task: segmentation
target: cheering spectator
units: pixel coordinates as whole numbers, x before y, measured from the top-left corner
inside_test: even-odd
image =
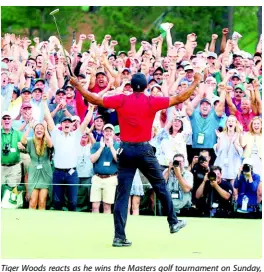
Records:
[[[12,120],[11,115],[8,111],[4,111],[1,116],[2,116],[2,120],[1,125],[2,125],[1,134],[1,147],[2,151],[1,156],[1,183],[9,186],[13,188],[21,183],[21,171],[20,156],[20,152],[18,148],[18,144],[21,140],[22,135],[20,131],[14,130],[12,127]]]
[[[29,166],[28,173],[28,183],[26,183],[27,195],[27,199],[29,199],[29,209],[35,209],[38,207],[39,210],[45,210],[48,194],[51,190],[52,176],[52,172],[50,160],[50,150],[53,145],[49,133],[47,129],[47,123],[44,121],[43,123],[39,123],[34,126],[32,122],[24,134],[21,140],[22,144],[27,146],[26,149],[30,157],[31,162]],[[34,128],[34,135],[33,139],[28,140],[28,136],[32,128]]]
[[[222,171],[222,178],[230,181],[233,186],[233,184],[240,167],[243,152],[242,143],[242,136],[241,132],[239,128],[239,124],[235,116],[231,115],[227,118],[225,127],[223,132],[216,131],[218,139],[217,143],[214,147],[217,158],[216,159],[214,165],[221,167]],[[232,165],[232,167],[229,166]]]
[[[92,179],[91,195],[90,200],[92,202],[92,211],[98,213],[100,206],[100,202],[103,201],[103,205],[104,213],[111,213],[111,206],[114,202],[117,183],[117,150],[120,144],[113,142],[114,132],[114,127],[110,124],[106,124],[103,128],[104,133],[104,137],[98,142],[94,144],[91,151],[91,155],[90,160],[94,164],[93,168],[95,174]]]
[[[94,119],[94,130],[92,132],[94,138],[96,142],[100,142],[102,137],[103,137],[103,128],[105,123],[102,115],[97,115]]]
[[[44,108],[45,117],[47,121],[48,127],[51,132],[51,137],[55,151],[54,162],[55,169],[53,173],[53,194],[54,208],[57,210],[61,210],[63,206],[64,202],[64,192],[65,188],[63,184],[67,183],[67,196],[69,201],[68,206],[69,211],[75,211],[77,206],[77,201],[79,178],[76,169],[78,156],[77,151],[77,147],[79,144],[82,136],[89,122],[90,122],[88,114],[81,125],[80,128],[72,132],[72,121],[70,117],[62,117],[61,124],[62,132],[56,127],[46,102],[47,96],[43,95],[42,99]]]
[[[243,153],[244,158],[251,158],[253,162],[254,168],[254,172],[262,177],[262,119],[259,117],[253,117],[253,118],[250,123],[249,128],[249,132],[245,134],[243,138],[243,142],[244,154]]]
[[[71,106],[67,105],[66,100],[66,93],[64,89],[58,89],[56,92],[55,100],[55,104],[49,104],[49,109],[51,113],[51,115],[54,121],[55,125],[60,124],[63,118],[68,117],[70,118],[73,115],[75,115],[75,111],[74,110]]]

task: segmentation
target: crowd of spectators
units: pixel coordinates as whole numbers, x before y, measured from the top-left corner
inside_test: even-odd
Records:
[[[148,84],[145,96],[174,96],[184,91],[193,81],[195,72],[202,73],[203,79],[191,97],[183,103],[157,113],[153,125],[151,142],[173,200],[174,207],[179,214],[186,215],[231,217],[235,215],[256,214],[262,209],[262,102],[262,37],[258,42],[254,55],[239,49],[240,34],[234,31],[232,39],[228,39],[228,29],[222,29],[221,45],[217,55],[216,51],[217,34],[211,35],[211,42],[206,45],[204,50],[196,52],[198,38],[195,33],[188,34],[185,42],[177,41],[173,43],[171,35],[172,24],[166,23],[166,39],[161,36],[155,37],[150,42],[141,41],[140,48],[136,50],[137,39],[133,37],[128,40],[131,50],[117,52],[118,42],[109,35],[105,35],[103,41],[97,41],[95,35],[81,34],[77,43],[74,42],[65,59],[62,47],[57,37],[52,36],[46,41],[41,41],[36,36],[32,41],[27,38],[6,33],[1,42],[1,164],[2,202],[7,201],[16,205],[19,194],[24,191],[24,207],[35,209],[47,209],[111,213],[114,202],[117,183],[117,155],[122,151],[119,147],[119,124],[115,110],[98,107],[88,103],[70,83],[70,76],[67,63],[84,88],[103,97],[118,94],[130,95],[132,91],[130,82],[132,75],[138,72],[145,74]],[[151,187],[143,174],[137,171],[134,177],[128,213],[133,215],[144,214],[147,209],[152,212],[158,204]],[[167,42],[167,52],[162,56],[162,45]],[[82,47],[84,41],[90,41],[90,49]],[[162,214],[162,206],[157,213]],[[9,190],[8,199],[4,196]]]

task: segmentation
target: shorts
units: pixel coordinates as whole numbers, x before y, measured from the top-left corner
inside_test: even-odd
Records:
[[[17,163],[16,165],[8,167],[9,166],[1,166],[1,182],[2,184],[6,184],[12,188],[18,186],[21,182],[22,175],[21,170],[21,163]]]
[[[91,187],[90,202],[98,202],[102,201],[105,203],[109,204],[113,204],[115,199],[116,187],[118,183],[117,176],[112,176],[108,178],[101,178],[96,175],[94,175],[91,181],[92,185]]]

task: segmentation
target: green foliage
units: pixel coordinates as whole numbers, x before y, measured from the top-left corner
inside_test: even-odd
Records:
[[[78,23],[83,23],[87,20],[99,44],[103,39],[105,34],[110,34],[119,44],[115,50],[129,50],[130,46],[129,39],[134,36],[138,39],[137,48],[142,40],[151,41],[151,39],[159,35],[159,27],[161,23],[170,22],[175,24],[171,31],[173,42],[177,41],[181,41],[185,43],[187,34],[195,32],[198,36],[197,40],[198,44],[196,51],[203,50],[207,42],[210,42],[212,33],[218,34],[217,49],[220,45],[222,28],[227,27],[227,7],[168,7],[164,6],[154,7],[143,6],[139,7],[114,7],[106,6],[97,8],[95,12],[85,16],[90,6],[76,7],[46,7],[42,6],[32,7],[1,7],[2,24],[2,34],[6,32],[12,32],[16,34],[27,35],[31,38],[37,34],[42,39],[46,39],[51,35],[57,35],[56,28],[53,19],[49,14],[52,10],[59,8],[60,10],[56,16],[61,35],[64,40],[70,40],[69,29],[74,30],[78,32]],[[239,44],[241,49],[253,53],[257,42],[258,31],[257,26],[257,18],[256,13],[259,7],[234,7],[234,30],[244,35]],[[166,40],[162,49],[166,52]]]

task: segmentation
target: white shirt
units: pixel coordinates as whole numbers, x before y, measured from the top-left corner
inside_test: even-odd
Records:
[[[78,158],[77,156],[78,161],[77,166],[78,177],[83,178],[85,178],[92,177],[94,173],[93,172],[93,165],[90,160],[91,150],[91,144],[87,144],[86,146],[82,146],[79,144],[77,148],[77,152]]]
[[[51,137],[53,144],[55,152],[54,160],[54,164],[55,168],[65,169],[74,168],[77,166],[77,159],[78,155],[77,148],[80,144],[80,142],[82,135],[81,131],[78,128],[76,131],[68,133],[67,137],[64,132],[61,131],[56,127],[55,126],[51,133]]]

